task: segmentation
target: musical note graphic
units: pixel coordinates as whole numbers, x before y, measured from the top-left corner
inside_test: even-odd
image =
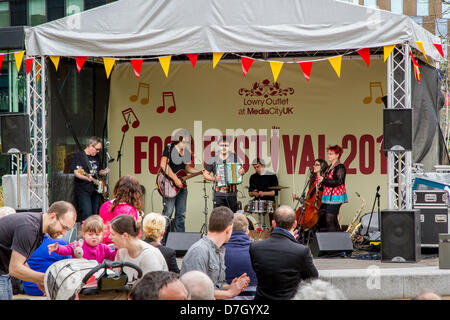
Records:
[[[133,123],[132,121],[132,126],[133,128],[137,128],[138,127],[140,123],[136,115],[132,109],[133,108],[128,108],[122,111],[122,115],[125,121],[125,123],[122,127],[122,132],[126,132],[129,130],[130,116],[133,115],[134,119]],[[125,116],[128,115],[128,117]]]
[[[379,88],[381,93],[382,94],[375,99],[375,103],[380,104],[382,103],[382,97],[384,96],[382,87],[381,82],[370,82],[369,86],[370,92],[370,96],[368,96],[363,99],[363,103],[365,104],[369,104],[372,100],[373,99],[373,95],[372,88],[380,87]]]
[[[149,96],[150,86],[148,83],[139,82],[137,93],[135,95],[131,95],[130,97],[130,101],[134,102],[137,101],[140,95],[140,91],[142,87],[146,92],[146,96],[144,92],[144,97],[140,100],[141,104],[148,104],[149,100]]]
[[[176,110],[176,106],[174,98],[174,93],[172,92],[163,92],[162,95],[162,106],[160,106],[157,108],[157,112],[160,113],[164,112],[164,111],[166,107],[166,98],[168,98],[172,98],[172,101],[170,102],[170,99],[169,99],[169,103],[168,112],[170,113],[174,113]],[[170,105],[170,103],[171,103],[173,105]]]

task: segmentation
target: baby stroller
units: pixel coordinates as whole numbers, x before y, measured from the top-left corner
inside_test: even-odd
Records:
[[[101,265],[96,260],[76,259],[65,259],[54,263],[47,270],[44,277],[44,284],[46,295],[50,300],[126,300],[133,284],[128,282],[128,276],[123,272],[123,267],[130,267],[136,270],[138,274],[138,279],[142,278],[142,271],[137,265],[128,262],[112,261],[105,260]],[[112,270],[119,269],[119,272]]]

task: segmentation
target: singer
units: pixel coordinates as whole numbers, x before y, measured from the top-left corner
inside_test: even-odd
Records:
[[[346,169],[344,165],[339,162],[340,158],[344,150],[338,144],[333,146],[328,146],[327,151],[328,160],[332,163],[325,173],[324,177],[319,177],[318,182],[323,185],[323,191],[322,202],[325,212],[325,220],[328,232],[336,232],[341,230],[338,220],[339,209],[343,203],[347,203],[348,201],[345,184]]]

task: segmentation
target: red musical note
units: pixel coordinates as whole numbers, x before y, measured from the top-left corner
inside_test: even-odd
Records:
[[[140,89],[143,88],[146,90],[146,97],[142,98],[140,102],[142,103],[140,104],[148,104],[149,100],[149,94],[150,86],[148,83],[144,83],[140,82],[138,86],[137,94],[130,96],[130,101],[134,102],[137,101],[140,94]]]
[[[133,115],[134,117],[134,121],[132,122],[132,126],[133,128],[137,128],[138,127],[140,123],[136,115],[132,109],[130,108],[128,108],[122,111],[122,115],[125,121],[125,123],[122,127],[122,132],[125,132],[129,130],[130,116]],[[128,114],[128,117],[125,116]]]
[[[174,98],[174,93],[172,92],[164,92],[162,93],[163,99],[163,105],[158,107],[157,110],[158,113],[160,113],[164,112],[166,105],[166,97],[171,97],[172,99],[172,106],[171,104],[168,108],[168,112],[170,113],[174,113],[176,110],[176,106]]]

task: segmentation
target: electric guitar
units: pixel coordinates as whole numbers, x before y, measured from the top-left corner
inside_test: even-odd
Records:
[[[92,181],[96,186],[97,187],[96,191],[100,194],[102,194],[105,199],[107,198],[108,194],[108,190],[104,179],[99,178],[97,179],[92,177]],[[81,175],[88,177],[89,177],[89,174],[86,173],[83,168],[79,167],[74,171]]]
[[[168,176],[160,169],[158,173],[156,179],[156,186],[161,196],[168,198],[172,198],[176,196],[181,189],[187,188],[186,180],[202,174],[202,172],[195,173],[189,175],[186,171],[181,169],[174,174],[180,179],[183,184],[182,188],[177,187],[172,179]]]

